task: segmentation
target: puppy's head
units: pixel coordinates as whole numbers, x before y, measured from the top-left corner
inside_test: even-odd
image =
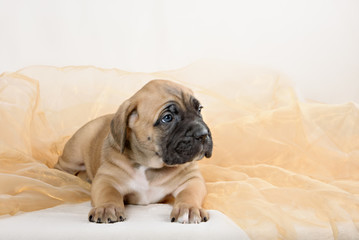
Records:
[[[147,84],[134,95],[123,103],[115,115],[111,123],[111,134],[116,143],[119,150],[123,153],[128,151],[134,160],[140,164],[145,166],[157,168],[167,166],[182,164],[205,157],[211,157],[213,144],[210,130],[203,120],[201,114],[202,107],[200,103],[193,95],[192,91],[185,87],[169,81],[161,80],[153,80]]]

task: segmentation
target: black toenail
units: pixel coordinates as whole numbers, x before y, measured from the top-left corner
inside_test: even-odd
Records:
[[[101,218],[98,218],[97,223],[101,223]]]
[[[119,219],[122,223],[124,220],[125,219],[121,216],[120,215]]]
[[[208,221],[207,217],[204,217],[203,221],[204,219],[204,222],[206,222]]]
[[[174,216],[171,220],[171,222],[174,222],[175,220]]]
[[[88,220],[91,222],[93,222],[93,217],[94,216],[90,215]]]

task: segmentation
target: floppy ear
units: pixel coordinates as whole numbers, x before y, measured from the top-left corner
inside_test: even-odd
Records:
[[[134,111],[136,106],[135,105],[131,100],[130,98],[120,105],[120,106],[113,119],[112,118],[110,129],[112,136],[120,148],[120,152],[123,153],[124,151],[127,136],[128,121],[130,114]]]

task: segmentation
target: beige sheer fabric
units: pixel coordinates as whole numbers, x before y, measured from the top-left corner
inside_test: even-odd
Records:
[[[52,169],[67,140],[84,123],[103,114],[114,112],[121,103],[149,80],[157,78],[173,80],[191,87],[204,106],[203,115],[212,131],[214,140],[214,153],[212,158],[200,160],[201,171],[207,183],[208,195],[204,204],[206,208],[219,210],[229,216],[254,239],[298,238],[318,236],[325,238],[358,238],[359,220],[359,110],[356,104],[331,105],[316,103],[300,103],[292,86],[279,74],[271,70],[248,67],[232,63],[200,62],[179,70],[154,73],[133,73],[112,69],[103,69],[92,67],[72,67],[60,68],[40,66],[26,68],[14,73],[5,73],[0,76],[0,214],[14,214],[20,211],[32,211],[65,203],[74,203],[89,200],[90,185],[71,175]]]

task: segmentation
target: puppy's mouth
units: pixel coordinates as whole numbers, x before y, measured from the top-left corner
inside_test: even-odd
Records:
[[[182,164],[196,160],[200,160],[204,157],[209,158],[212,156],[212,150],[213,146],[212,139],[210,133],[209,135],[198,137],[184,137],[175,142],[169,143],[167,147],[167,151],[164,151],[163,162],[167,165],[175,165]]]

